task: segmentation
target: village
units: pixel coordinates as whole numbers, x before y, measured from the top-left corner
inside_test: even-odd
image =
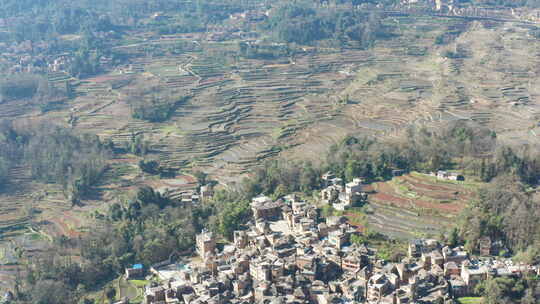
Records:
[[[23,40],[11,43],[0,42],[0,66],[4,67],[8,73],[34,73],[48,75],[50,79],[73,76],[69,71],[75,60],[75,51],[66,49],[57,51],[54,44],[44,40],[38,41]],[[485,18],[498,18],[512,20],[520,20],[524,22],[537,22],[540,18],[540,10],[526,10],[499,8],[493,9],[462,7],[466,1],[452,0],[402,0],[393,10],[414,14],[421,8],[432,13],[453,16],[461,16]],[[252,31],[245,32],[239,24],[243,22],[254,24],[265,20],[270,16],[271,11],[263,6],[233,14],[228,17],[229,26],[217,26],[209,29],[208,35],[189,34],[175,36],[190,38],[196,37],[209,42],[220,42],[230,40],[238,40],[250,43],[259,42],[259,33]],[[99,68],[103,73],[112,71],[121,72],[127,68],[130,72],[130,65],[115,68],[111,56],[102,56],[97,59]],[[116,43],[120,41],[121,33],[116,31],[99,31],[92,33],[94,37],[106,41],[112,41]],[[163,12],[157,12],[147,17],[147,22],[164,22],[170,20],[171,16]],[[17,21],[17,17],[11,18],[0,18],[0,32],[8,33],[11,25]],[[81,40],[81,35],[65,35],[58,38],[62,40]],[[335,5],[332,1],[320,1],[321,6],[329,8]],[[153,35],[152,42],[167,40],[166,36]],[[352,8],[359,5],[350,4]],[[108,18],[104,14],[103,18]]]
[[[397,264],[377,258],[377,249],[352,241],[353,237],[362,233],[342,216],[320,217],[316,206],[292,194],[276,200],[261,195],[252,199],[251,206],[253,217],[245,230],[234,231],[233,243],[223,245],[217,235],[209,231],[202,231],[196,238],[196,257],[177,257],[181,262],[168,260],[145,269],[143,265],[135,265],[125,271],[126,279],[148,277],[154,280],[144,290],[144,300],[146,304],[165,303],[382,303],[392,304],[415,303],[452,303],[457,298],[472,295],[476,286],[482,281],[492,277],[505,276],[518,277],[539,272],[538,266],[515,264],[510,260],[497,257],[501,245],[484,237],[478,248],[481,257],[472,256],[461,246],[453,248],[434,239],[414,239],[409,242],[407,256]],[[322,176],[324,188],[320,198],[323,203],[332,203],[337,208],[348,208],[366,200],[368,195],[363,191],[363,179],[357,178],[343,187],[339,178],[330,172]],[[451,174],[439,172],[440,178],[448,178]],[[206,197],[210,194],[205,186]],[[127,299],[118,303],[129,303]]]

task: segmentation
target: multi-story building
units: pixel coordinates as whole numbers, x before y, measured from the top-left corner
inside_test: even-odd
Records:
[[[200,233],[200,234],[196,236],[196,241],[197,251],[201,258],[205,259],[207,255],[207,254],[211,253],[215,253],[214,252],[216,248],[216,241],[214,236],[212,232],[204,230]]]

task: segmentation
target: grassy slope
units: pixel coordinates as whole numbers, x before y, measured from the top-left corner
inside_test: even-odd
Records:
[[[483,303],[483,299],[480,297],[462,297],[457,299],[458,303],[463,304],[470,304]]]

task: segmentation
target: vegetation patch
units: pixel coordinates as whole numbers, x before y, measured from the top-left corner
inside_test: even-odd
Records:
[[[458,303],[463,304],[470,304],[483,303],[483,298],[481,297],[462,297],[457,299]]]

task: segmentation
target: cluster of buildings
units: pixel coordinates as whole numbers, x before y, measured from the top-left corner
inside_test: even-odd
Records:
[[[4,70],[10,73],[26,72],[31,73],[47,72],[47,63],[50,58],[48,56],[44,55],[50,46],[45,42],[32,42],[28,40],[26,41],[9,43],[0,41],[0,66],[7,69]]]
[[[254,9],[256,10],[250,10],[233,14],[231,14],[229,18],[232,20],[243,20],[251,22],[260,22],[266,20],[270,15],[270,10]]]
[[[350,207],[353,207],[359,203],[367,200],[367,193],[363,191],[363,178],[354,178],[352,182],[347,183],[343,187],[343,179],[336,177],[332,172],[327,172],[322,176],[323,186],[324,187],[321,193],[321,200],[323,203],[332,205],[334,209],[342,211]]]
[[[442,171],[444,170],[440,170],[436,172],[431,172],[430,175],[435,177],[440,180],[445,180],[460,181],[464,181],[465,179],[463,175],[454,172]]]
[[[169,197],[178,200],[182,205],[187,206],[192,206],[197,205],[202,202],[210,200],[214,194],[213,185],[203,185],[196,189],[186,189],[174,191],[169,191],[169,188],[164,189],[162,194],[165,193]]]
[[[230,40],[235,40],[254,41],[260,36],[258,32],[252,31],[243,31],[237,28],[232,27],[227,29],[217,30],[211,33],[207,37],[208,41],[218,42]]]
[[[451,248],[434,240],[417,239],[409,243],[407,257],[397,264],[377,258],[377,250],[350,241],[358,231],[349,225],[344,217],[334,216],[320,218],[316,206],[291,195],[278,200],[273,200],[265,196],[254,197],[251,203],[253,218],[245,230],[234,231],[232,244],[221,246],[213,232],[203,231],[196,238],[197,257],[179,267],[168,267],[166,271],[157,267],[151,270],[163,280],[161,285],[148,286],[145,291],[145,303],[187,303],[191,304],[216,303],[382,303],[391,304],[418,303],[441,303],[470,294],[479,282],[493,276],[519,276],[539,269],[526,265],[519,265],[493,260],[478,261],[470,257],[463,247]],[[329,175],[328,188],[336,184]]]
[[[229,21],[224,25],[214,26],[212,32],[207,36],[207,40],[210,41],[217,42],[230,40],[254,41],[261,35],[256,31],[250,30],[249,27],[244,25],[249,24],[256,24],[264,21],[269,18],[270,11],[261,7],[261,8],[249,10],[232,14],[229,17]]]
[[[400,4],[405,6],[416,5],[420,4],[421,5],[426,5],[432,9],[436,11],[440,11],[451,12],[458,7],[463,3],[468,4],[466,3],[470,1],[452,0],[401,0]]]
[[[58,44],[47,40],[31,40],[11,41],[7,38],[11,35],[15,25],[27,21],[22,17],[14,17],[0,18],[0,70],[6,73],[29,73],[42,74],[63,72],[67,72],[74,58],[73,54],[57,53]],[[119,33],[112,31],[97,31],[92,33],[95,38],[111,40],[120,38]],[[112,58],[103,56],[99,60],[100,68],[104,70],[109,70],[112,66]],[[68,37],[64,39],[80,39],[82,36],[72,35]],[[60,41],[65,37],[59,37]]]
[[[33,42],[29,40],[24,41],[8,43],[0,41],[0,66],[10,73],[31,73],[42,74],[64,72],[68,72],[74,60],[73,54],[69,53],[65,53],[45,55],[51,53],[51,44],[45,41]],[[99,65],[102,70],[109,70],[112,68],[112,57],[103,56],[99,58]],[[94,33],[99,37],[109,37],[107,33]]]
[[[509,7],[501,5],[471,5],[471,1],[461,0],[401,0],[400,2],[401,8],[425,7],[438,14],[445,14],[458,16],[502,19],[506,19],[510,20],[515,19],[527,22],[532,22],[536,23],[540,22],[540,10],[529,7]]]

